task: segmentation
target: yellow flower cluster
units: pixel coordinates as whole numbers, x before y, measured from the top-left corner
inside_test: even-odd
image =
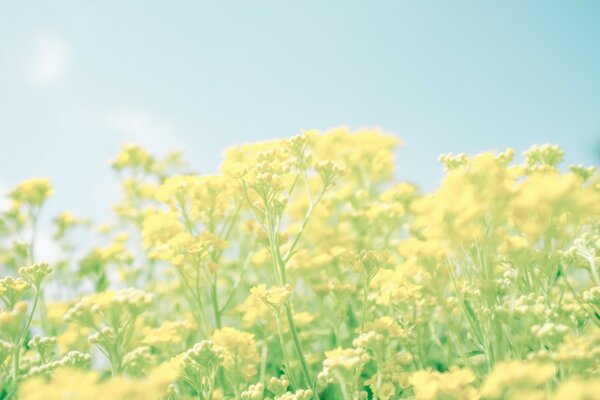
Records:
[[[275,309],[279,309],[283,304],[287,300],[290,298],[292,289],[290,283],[283,287],[278,287],[267,289],[265,284],[261,284],[251,289],[251,294],[257,298],[263,301],[266,305]]]
[[[42,205],[46,199],[52,195],[53,190],[48,179],[42,178],[35,178],[23,181],[12,190],[9,195],[14,202],[19,205],[25,205],[31,207],[38,207]]]
[[[551,364],[529,363],[517,361],[500,362],[495,365],[490,373],[486,378],[481,389],[481,393],[484,397],[494,399],[504,398],[507,396],[522,396],[527,393],[532,394],[552,378],[556,372],[555,366]]]
[[[411,376],[409,380],[415,394],[416,400],[428,400],[444,398],[457,399],[464,399],[466,400],[479,398],[478,393],[473,384],[475,381],[475,376],[473,372],[467,369],[462,369],[454,368],[449,371],[441,373],[437,371],[425,370],[416,371]]]
[[[254,335],[250,333],[241,331],[230,327],[227,327],[214,331],[212,338],[216,348],[220,350],[223,355],[223,365],[226,371],[233,375],[238,379],[241,377],[246,380],[250,380],[255,375],[257,370],[256,366],[259,361],[259,356],[256,347]]]
[[[83,399],[106,398],[118,400],[162,400],[164,394],[167,390],[167,385],[178,376],[173,373],[174,369],[164,366],[155,369],[143,380],[138,380],[121,377],[111,380],[102,380],[98,373],[75,368],[61,368],[54,372],[53,379],[49,381],[43,377],[35,377],[24,382],[19,392],[20,398],[31,400],[64,399]]]
[[[538,145],[524,151],[520,162],[515,151],[445,154],[439,157],[444,176],[438,188],[424,193],[415,184],[394,180],[397,137],[378,130],[337,128],[327,131],[303,131],[291,138],[239,145],[225,150],[218,174],[202,176],[187,168],[178,152],[158,156],[139,146],[127,144],[110,164],[120,182],[121,197],[113,207],[114,219],[98,224],[65,211],[52,218],[57,259],[50,264],[38,259],[35,249],[43,207],[53,190],[47,179],[30,179],[8,192],[9,207],[0,211],[0,399],[110,399],[204,400],[413,399],[597,399],[600,387],[600,175],[594,166],[563,166],[564,152],[556,145]]]

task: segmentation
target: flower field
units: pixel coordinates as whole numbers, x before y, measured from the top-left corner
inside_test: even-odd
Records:
[[[600,176],[593,167],[563,165],[563,150],[553,145],[533,146],[514,161],[514,151],[441,155],[444,178],[437,190],[425,194],[413,184],[394,180],[396,137],[380,131],[337,128],[325,132],[305,131],[294,137],[226,148],[217,175],[200,175],[190,171],[179,152],[157,157],[138,145],[125,145],[110,164],[120,182],[121,194],[113,206],[114,220],[103,225],[65,211],[56,216],[45,215],[44,204],[53,192],[49,179],[35,178],[21,182],[7,194],[10,205],[0,213],[0,399],[161,399],[262,399],[297,400],[320,399],[600,399]],[[39,225],[52,220],[52,239],[59,253],[55,260],[44,260],[39,254]]]

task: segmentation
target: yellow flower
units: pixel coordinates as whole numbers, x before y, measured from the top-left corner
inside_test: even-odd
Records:
[[[267,306],[262,299],[250,294],[241,304],[236,307],[235,311],[237,315],[240,315],[242,328],[250,328],[267,324],[273,320],[272,316],[272,312]]]
[[[48,380],[43,376],[26,380],[19,388],[19,398],[24,400],[71,399],[81,399],[108,398],[116,400],[159,400],[167,388],[168,384],[177,379],[178,372],[170,363],[165,363],[150,371],[147,377],[139,380],[121,377],[102,381],[98,373],[70,368],[61,368],[55,371],[52,379]]]
[[[154,162],[154,159],[147,150],[138,145],[128,144],[123,145],[119,153],[113,161],[111,161],[111,166],[117,171],[121,171],[126,168],[130,167],[142,169],[147,172],[151,169]]]
[[[230,373],[235,374],[240,374],[246,380],[250,380],[257,372],[256,366],[259,360],[259,356],[256,347],[254,335],[249,333],[228,327],[214,331],[212,335],[212,340],[217,348],[222,352],[224,358],[223,363],[224,368]]]
[[[189,264],[196,264],[200,261],[205,261],[209,254],[215,250],[224,250],[227,246],[227,242],[208,232],[203,232],[196,236],[190,234],[186,232],[180,232],[161,244],[156,246],[150,253],[151,258],[159,259],[170,262],[176,267],[183,267]]]
[[[476,389],[472,386],[475,380],[475,376],[472,371],[468,369],[453,368],[446,372],[442,373],[437,371],[425,370],[420,370],[413,373],[409,380],[417,400],[431,400],[441,398],[473,400],[478,399],[478,395]]]
[[[51,185],[48,179],[44,178],[33,178],[21,182],[9,194],[10,198],[19,204],[25,204],[31,206],[41,206],[47,198],[51,196],[53,192]]]
[[[274,287],[267,289],[265,284],[261,284],[251,289],[251,294],[265,302],[269,306],[276,310],[280,308],[286,300],[290,298],[292,290],[292,286],[288,284],[283,287]]]
[[[19,398],[26,400],[68,399],[85,399],[99,398],[107,394],[101,393],[98,381],[100,376],[97,372],[85,371],[74,369],[60,369],[54,372],[53,379],[49,381],[44,376],[37,377],[27,380],[20,385],[19,390]]]
[[[75,322],[83,326],[94,327],[96,326],[95,320],[97,316],[106,318],[108,323],[115,325],[115,315],[118,321],[121,318],[125,319],[138,316],[146,309],[150,306],[154,298],[152,294],[140,289],[130,288],[117,291],[106,291],[83,297],[83,298],[68,310],[64,317],[65,322]]]
[[[151,213],[145,217],[142,230],[142,237],[145,248],[149,249],[154,246],[159,246],[163,244],[171,238],[176,235],[183,232],[184,228],[183,224],[179,222],[177,213],[173,212],[154,212],[156,213]]]
[[[517,361],[507,361],[496,363],[490,373],[486,378],[481,389],[482,396],[492,398],[502,398],[507,391],[517,388],[535,388],[544,384],[554,376],[556,372],[554,364]]]
[[[377,391],[377,396],[382,400],[387,400],[392,399],[396,392],[396,390],[395,386],[392,383],[388,382],[384,382],[381,386]]]
[[[389,179],[393,172],[393,151],[400,143],[399,138],[393,135],[386,134],[378,130],[363,129],[352,132],[344,127],[329,130],[320,135],[314,135],[313,142],[313,147],[316,161],[329,160],[345,165],[348,171],[346,178],[352,182],[359,183],[368,180],[372,182],[380,182]]]
[[[336,371],[339,371],[343,373],[353,373],[362,365],[369,360],[369,357],[362,348],[337,348],[330,351],[326,351],[325,354],[326,358],[323,362],[323,370],[328,376]]]
[[[15,305],[20,299],[26,291],[30,288],[31,284],[23,278],[13,278],[9,276],[0,280],[0,299],[9,310],[12,310]]]
[[[589,379],[587,380],[579,378],[571,378],[560,384],[554,397],[555,400],[592,400],[600,398],[600,379]]]
[[[542,166],[554,167],[555,166],[563,161],[564,153],[557,145],[546,144],[542,145],[534,145],[529,149],[523,153],[527,165],[531,168]]]
[[[152,346],[160,347],[172,344],[181,344],[194,328],[194,324],[193,324],[187,320],[182,320],[180,321],[165,321],[159,327],[152,329],[146,327],[144,337],[142,343]]]
[[[384,316],[376,319],[372,321],[365,323],[365,332],[370,330],[384,335],[388,337],[398,337],[404,335],[404,330],[396,323],[392,317],[388,316]]]
[[[46,276],[52,272],[52,268],[46,263],[37,263],[30,266],[24,266],[19,269],[19,274],[25,277],[26,280],[35,286],[39,286],[41,282]]]

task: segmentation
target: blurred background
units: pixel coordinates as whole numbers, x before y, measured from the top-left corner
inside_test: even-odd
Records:
[[[557,143],[566,151],[566,163],[597,164],[600,142],[600,1],[458,1],[188,1],[168,2],[103,0],[99,1],[0,2],[0,191],[5,192],[25,177],[49,177],[56,188],[46,216],[63,209],[101,219],[109,215],[111,202],[116,199],[117,182],[107,163],[125,142],[141,143],[158,153],[180,148],[195,170],[210,173],[217,170],[222,150],[234,144],[296,134],[301,129],[326,129],[341,125],[352,127],[380,127],[401,137],[405,143],[398,153],[398,178],[412,181],[429,191],[440,181],[442,168],[435,159],[442,152],[475,152],[512,146],[520,153],[534,143]]]

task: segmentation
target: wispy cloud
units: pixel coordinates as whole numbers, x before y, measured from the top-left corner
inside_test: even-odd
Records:
[[[181,149],[182,145],[174,127],[163,120],[160,120],[152,114],[143,110],[123,110],[109,114],[106,119],[109,128],[117,132],[121,141],[136,143],[146,146],[155,151],[163,151],[168,150]]]
[[[70,48],[67,42],[62,38],[54,34],[45,33],[36,37],[35,41],[28,74],[29,81],[34,85],[39,86],[47,86],[61,80],[64,76],[68,68],[70,59]]]

